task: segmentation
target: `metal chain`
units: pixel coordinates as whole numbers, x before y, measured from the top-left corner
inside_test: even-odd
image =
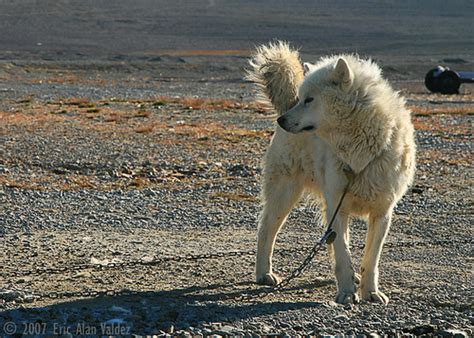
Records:
[[[40,275],[45,274],[55,274],[74,271],[91,270],[96,270],[103,271],[111,269],[125,268],[139,266],[158,266],[168,262],[179,262],[203,260],[221,258],[251,256],[257,254],[254,248],[249,250],[235,251],[204,254],[177,256],[168,256],[156,258],[150,261],[140,260],[121,262],[116,262],[99,265],[100,264],[83,263],[71,266],[49,267],[43,267],[30,270],[23,270],[4,272],[0,273],[1,278],[15,278]],[[448,244],[468,244],[474,242],[470,237],[463,240],[443,239],[428,241],[415,241],[385,242],[384,249],[390,248],[424,246],[436,246]],[[274,253],[295,253],[303,251],[311,250],[313,246],[304,246],[292,249],[276,249]],[[361,244],[353,247],[359,249],[364,249],[365,245]]]
[[[142,266],[157,266],[169,262],[173,262],[194,261],[206,259],[212,259],[230,257],[237,257],[249,255],[255,255],[256,249],[251,249],[253,250],[239,251],[221,252],[215,253],[177,256],[167,256],[151,259],[153,260],[139,260],[123,262],[114,262],[102,264],[83,263],[72,266],[50,267],[42,267],[26,271],[22,270],[5,273],[0,274],[3,278],[14,277],[22,277],[34,275],[49,274],[55,274],[72,271],[78,271],[90,269],[95,270],[102,270]]]
[[[95,269],[102,270],[125,267],[133,267],[142,265],[153,266],[157,266],[163,263],[172,261],[176,262],[195,261],[203,259],[211,259],[229,257],[239,257],[256,254],[256,250],[249,250],[245,251],[240,251],[222,252],[211,254],[205,254],[165,257],[156,259],[152,261],[132,261],[120,263],[110,263],[106,265],[81,264],[73,267],[66,267],[38,269],[30,271],[21,271],[8,274],[7,277],[22,277],[32,275],[37,271],[41,274],[46,273],[56,273],[70,271],[79,271],[85,269]],[[276,253],[295,253],[304,250],[311,250],[299,267],[292,271],[288,277],[275,287],[263,288],[252,294],[241,293],[240,295],[227,297],[229,300],[248,301],[260,299],[272,293],[278,293],[302,273],[314,258],[324,244],[320,241],[312,247],[307,246],[293,249],[283,249],[275,250]],[[139,294],[142,295],[148,292],[136,291],[126,289],[118,290],[109,289],[100,291],[94,290],[70,291],[58,292],[52,291],[41,293],[32,293],[28,292],[28,297],[35,299],[52,299],[79,298],[86,298],[106,296],[126,296]],[[389,242],[384,244],[384,248],[414,247],[419,246],[436,246],[450,244],[472,244],[474,241],[471,237],[460,240],[444,239],[429,241],[415,241]],[[359,249],[364,249],[364,244],[355,247]]]

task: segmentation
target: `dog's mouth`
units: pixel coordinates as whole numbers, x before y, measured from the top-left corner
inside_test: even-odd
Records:
[[[303,131],[311,131],[315,129],[315,127],[311,125],[312,126],[307,126],[301,129]]]

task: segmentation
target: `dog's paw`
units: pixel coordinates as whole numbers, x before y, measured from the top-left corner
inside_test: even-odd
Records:
[[[370,291],[368,292],[363,292],[362,295],[362,299],[367,301],[384,304],[388,304],[389,300],[389,299],[385,294],[380,291]]]
[[[336,296],[336,300],[335,298],[336,303],[343,304],[355,304],[359,303],[359,296],[354,292],[349,292],[339,291],[337,295]]]
[[[260,276],[258,276],[256,282],[261,285],[265,285],[274,286],[280,283],[282,279],[275,274],[270,272]]]

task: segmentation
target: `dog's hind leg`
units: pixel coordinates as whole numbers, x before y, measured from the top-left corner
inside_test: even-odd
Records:
[[[381,216],[370,216],[369,219],[368,230],[363,260],[361,266],[361,282],[360,286],[362,299],[387,304],[388,302],[388,297],[378,290],[378,266],[383,245],[390,226],[392,212],[390,209],[387,213]]]
[[[264,180],[263,189],[263,210],[260,216],[259,223],[257,247],[256,272],[256,279],[257,283],[267,285],[277,285],[280,281],[279,277],[272,272],[272,256],[276,237],[280,229],[294,205],[299,199],[301,195],[303,187],[302,181],[297,178],[283,175],[272,175]]]

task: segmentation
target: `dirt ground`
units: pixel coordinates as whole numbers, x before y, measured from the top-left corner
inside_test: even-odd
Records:
[[[70,2],[0,1],[0,279],[0,336],[101,335],[256,336],[365,335],[462,337],[474,335],[473,292],[472,139],[474,104],[473,85],[462,85],[459,95],[444,96],[428,93],[423,84],[424,73],[440,63],[464,72],[474,69],[471,1],[377,2],[373,1],[287,2],[209,1],[175,2],[140,0],[131,5],[123,0],[112,3],[92,1]],[[253,46],[277,38],[284,39],[301,48],[303,61],[314,61],[322,55],[341,52],[355,52],[378,61],[390,83],[406,97],[416,130],[418,163],[415,182],[397,207],[382,257],[380,286],[391,300],[387,306],[365,303],[344,306],[334,303],[336,287],[327,252],[323,250],[303,275],[279,293],[256,297],[264,288],[253,283],[260,186],[261,160],[275,127],[274,112],[254,102],[252,85],[242,79]],[[277,242],[274,267],[284,277],[297,267],[323,232],[317,204],[305,198],[292,212]],[[357,266],[360,262],[367,224],[355,218],[351,223],[352,251]],[[241,300],[240,295],[256,295],[249,301]]]

